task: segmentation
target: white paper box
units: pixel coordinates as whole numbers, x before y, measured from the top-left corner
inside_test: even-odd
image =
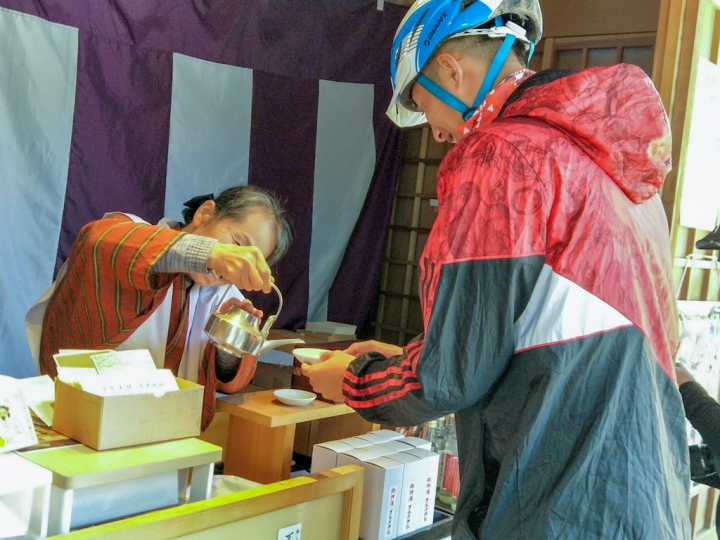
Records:
[[[397,535],[401,536],[412,532],[421,527],[421,516],[425,486],[427,465],[423,459],[406,452],[399,452],[386,457],[404,464],[403,481],[398,508],[398,516]]]
[[[388,438],[382,435],[377,435],[373,432],[362,435],[358,435],[357,438],[363,439],[373,444],[380,444],[384,442],[388,442]]]
[[[419,529],[433,524],[434,513],[436,497],[437,477],[439,464],[439,455],[434,452],[419,448],[405,452],[411,455],[422,459],[425,469],[423,485],[421,489],[421,493],[419,517]]]
[[[387,456],[396,452],[394,450],[378,445],[374,445],[364,448],[360,448],[351,450],[338,454],[336,467],[338,467],[359,462],[364,462],[369,460]]]
[[[348,454],[339,454],[338,461],[343,460],[347,464],[361,465],[365,470],[360,528],[360,537],[364,540],[389,540],[395,538],[397,534],[398,510],[399,498],[402,487],[404,464],[386,457],[373,458],[367,461],[361,461]],[[354,452],[361,452],[368,449],[359,449]]]
[[[314,444],[312,453],[311,474],[330,469],[335,468],[337,464],[337,457],[339,453],[349,451],[355,448],[341,441],[330,441],[324,443]]]
[[[357,437],[347,437],[349,438],[340,439],[339,442],[342,442],[351,446],[354,448],[362,448],[367,447],[372,445],[373,443],[361,438]]]
[[[430,441],[417,437],[403,437],[400,441],[413,447],[417,448],[421,448],[430,451],[431,449],[431,445]]]
[[[378,430],[374,430],[367,433],[384,437],[388,440],[398,440],[403,438],[402,434],[393,430],[386,429],[382,429]]]
[[[399,452],[408,451],[414,449],[415,447],[404,443],[403,439],[399,440],[392,440],[376,445],[393,450],[395,452]]]

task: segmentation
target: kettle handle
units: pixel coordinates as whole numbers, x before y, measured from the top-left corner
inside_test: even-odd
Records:
[[[279,306],[276,313],[268,317],[261,331],[261,336],[266,336],[269,331],[271,326],[279,316],[283,306],[283,298],[281,293],[278,287],[273,283],[271,283],[271,287],[277,294],[279,298]],[[231,282],[226,288],[221,298],[218,303],[215,307],[213,311],[218,311],[222,305],[225,297],[233,284]]]
[[[276,321],[280,314],[283,306],[283,298],[281,293],[278,287],[273,283],[271,283],[271,287],[277,294],[279,298],[279,305],[277,311],[274,315],[269,316],[264,325],[260,334],[264,337],[269,333],[270,328],[272,324]]]
[[[232,286],[234,284],[230,283],[229,283],[222,295],[218,303],[214,306],[213,311],[218,311],[223,304],[223,302],[228,292]]]

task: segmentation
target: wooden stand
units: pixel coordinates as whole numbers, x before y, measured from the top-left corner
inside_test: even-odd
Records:
[[[293,407],[282,404],[274,397],[273,390],[238,394],[221,398],[217,402],[218,410],[229,414],[230,418],[227,443],[225,450],[225,473],[237,476],[261,483],[267,484],[289,479],[296,424],[304,422],[354,413],[353,409],[344,404],[332,404],[316,400],[307,406]]]
[[[209,499],[214,463],[221,458],[221,448],[198,439],[190,438],[125,448],[97,451],[83,445],[78,445],[24,452],[22,457],[53,472],[48,529],[48,535],[69,532],[74,490],[99,485],[189,468],[193,468],[192,481],[190,491],[190,502]]]

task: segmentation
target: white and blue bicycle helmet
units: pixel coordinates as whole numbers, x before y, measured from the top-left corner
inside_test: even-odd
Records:
[[[426,122],[425,116],[412,101],[410,94],[412,85],[416,82],[436,97],[462,114],[464,119],[468,119],[482,102],[494,83],[508,56],[515,40],[520,40],[527,45],[529,59],[542,33],[542,17],[538,0],[417,0],[409,9],[396,32],[391,53],[391,78],[394,92],[387,114],[394,123],[401,127],[410,127]],[[452,38],[480,34],[504,39],[491,65],[474,102],[470,107],[425,76],[421,71],[443,42]]]

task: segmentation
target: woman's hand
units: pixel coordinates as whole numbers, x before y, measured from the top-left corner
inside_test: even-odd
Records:
[[[240,246],[233,244],[226,244],[218,242],[213,248],[207,262],[208,269],[214,271],[224,279],[232,283],[240,289],[244,290],[270,292],[273,281],[270,269],[260,249],[253,246]]]
[[[232,297],[225,301],[220,308],[219,312],[224,313],[228,311],[231,307],[235,306],[253,315],[258,318],[263,318],[263,311],[256,308],[249,299],[244,299],[242,300],[238,298]]]
[[[347,349],[346,348],[343,352],[354,357],[370,352],[378,352],[386,357],[396,356],[403,354],[403,348],[396,345],[389,344],[374,340],[352,343]]]
[[[337,402],[343,402],[343,394],[342,389],[344,376],[348,366],[354,357],[339,351],[329,351],[321,356],[321,362],[313,365],[306,364],[302,364],[301,369],[303,374],[307,376],[315,392],[321,394],[325,398]]]

